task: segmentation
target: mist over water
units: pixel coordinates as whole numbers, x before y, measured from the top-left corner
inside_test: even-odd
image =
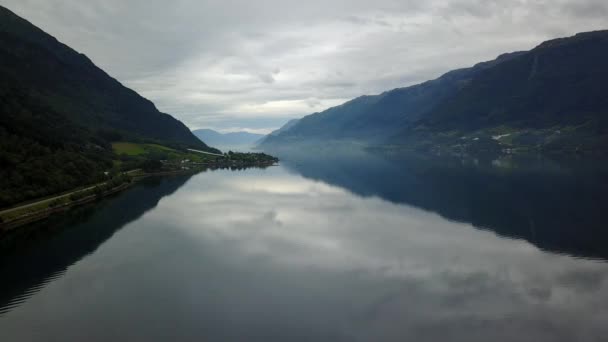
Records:
[[[125,340],[404,341],[601,341],[608,331],[604,323],[608,313],[608,272],[605,221],[608,186],[604,165],[586,161],[558,162],[534,157],[479,160],[392,156],[354,150],[331,154],[320,151],[284,158],[280,166],[264,170],[216,171],[183,178],[165,178],[141,185],[99,204],[75,218],[57,219],[35,243],[24,243],[20,235],[4,237],[0,264],[3,292],[0,301],[0,334],[8,340]]]

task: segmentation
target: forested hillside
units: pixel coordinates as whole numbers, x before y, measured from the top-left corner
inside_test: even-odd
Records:
[[[603,152],[608,146],[608,92],[605,86],[608,81],[608,31],[580,33],[574,37],[548,41],[527,53],[488,69],[477,75],[456,94],[440,104],[417,123],[404,128],[391,142],[408,145],[415,145],[427,141],[444,146],[470,146],[486,139],[485,148],[511,147],[557,151],[590,151]]]
[[[214,151],[194,136],[186,126],[169,115],[159,112],[152,103],[124,86],[97,67],[85,56],[76,52],[5,8],[0,7],[0,207],[65,190],[100,179],[108,168],[112,166],[113,155],[111,141],[135,141],[159,143],[177,148],[190,147],[203,150]]]
[[[547,41],[531,51],[506,54],[493,61],[479,64],[472,68],[452,71],[435,80],[406,88],[397,89],[375,96],[364,96],[323,112],[304,117],[294,126],[275,136],[268,137],[263,143],[270,145],[333,140],[352,140],[369,144],[421,150],[478,151],[535,150],[562,152],[604,152],[608,146],[608,94],[604,85],[608,82],[608,30],[578,34],[573,37]]]

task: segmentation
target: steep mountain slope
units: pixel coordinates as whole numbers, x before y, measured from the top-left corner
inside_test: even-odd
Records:
[[[376,96],[364,96],[323,112],[307,116],[289,130],[265,141],[267,145],[328,140],[353,140],[375,145],[398,145],[404,148],[462,150],[470,151],[512,149],[587,150],[600,151],[608,146],[607,126],[608,96],[604,86],[608,81],[608,31],[597,31],[547,42],[530,51],[506,54],[493,61],[479,64],[472,68],[452,71],[437,79],[407,88],[396,89]]]
[[[117,140],[147,141],[170,145],[177,148],[189,146],[199,149],[212,150],[193,135],[186,126],[169,115],[159,112],[152,103],[119,83],[93,64],[88,58],[76,52],[5,8],[0,7],[0,207],[61,191],[103,179],[103,172],[112,166],[113,153],[110,143]]]
[[[286,123],[278,129],[277,129],[273,131],[269,134],[264,136],[256,142],[257,145],[261,145],[270,137],[272,137],[277,136],[286,132],[296,125],[300,120],[301,119],[291,119]]]
[[[274,131],[269,134],[271,136],[275,136],[283,133],[289,130],[295,126],[299,123],[300,119],[291,119],[293,120],[289,120],[288,122],[278,129]]]
[[[488,141],[492,135],[497,143],[504,146],[536,148],[555,150],[601,150],[608,145],[608,92],[605,87],[608,81],[608,30],[578,34],[574,37],[548,41],[527,53],[488,69],[477,75],[456,94],[440,104],[414,125],[407,127],[392,139],[396,143],[413,144],[421,140],[430,140],[445,146],[463,145],[456,141],[470,138]]]
[[[47,106],[74,124],[87,127],[96,134],[106,130],[130,138],[153,139],[200,147],[205,147],[183,124],[167,114],[160,113],[151,102],[124,86],[97,67],[85,56],[76,52],[5,8],[0,7],[0,72],[3,92],[8,88],[26,93],[36,102]]]
[[[263,138],[264,135],[245,132],[240,132],[222,133],[209,129],[193,130],[193,134],[203,141],[209,144],[220,148],[225,147],[254,146],[256,142]]]
[[[290,127],[270,137],[264,142],[268,144],[315,139],[320,140],[337,140],[345,139],[360,140],[377,143],[385,140],[392,135],[397,134],[401,128],[418,120],[444,100],[455,93],[476,74],[493,66],[519,56],[520,52],[505,54],[490,62],[481,63],[471,68],[456,70],[449,72],[437,79],[406,88],[400,88],[385,92],[379,95],[359,97],[340,106],[334,107],[320,113],[315,113],[301,119]]]

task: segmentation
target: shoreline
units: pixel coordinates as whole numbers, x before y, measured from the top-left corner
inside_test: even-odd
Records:
[[[32,212],[24,214],[14,219],[4,222],[0,222],[0,232],[6,232],[28,224],[43,220],[55,214],[66,212],[73,208],[94,202],[101,199],[128,189],[134,185],[139,181],[149,177],[179,175],[194,173],[202,170],[179,170],[177,171],[167,171],[152,173],[148,173],[140,175],[134,176],[131,182],[122,184],[105,192],[100,195],[93,194],[77,200],[73,200],[69,202],[56,207],[49,207]],[[12,208],[18,210],[20,207]]]
[[[104,198],[128,189],[141,180],[151,177],[158,177],[180,175],[193,174],[208,170],[222,169],[219,167],[206,167],[204,168],[194,168],[182,170],[162,171],[142,174],[133,176],[132,180],[128,183],[124,183],[116,187],[106,191],[101,194],[94,194],[54,207],[46,207],[36,211],[28,212],[7,221],[0,221],[0,232],[8,232],[25,225],[46,219],[55,214],[67,212],[72,208],[95,202]],[[247,167],[269,167],[277,164],[267,165],[255,164]],[[19,207],[9,208],[11,210],[18,210],[26,207],[30,204],[25,204]],[[84,189],[75,191],[85,191]],[[62,194],[57,195],[62,197]]]
[[[25,214],[9,221],[0,223],[0,232],[7,232],[25,225],[45,219],[55,214],[65,212],[75,207],[94,202],[98,200],[116,193],[120,192],[129,188],[133,185],[135,181],[130,182],[122,185],[105,192],[101,196],[95,195],[91,195],[78,200],[75,200],[57,207],[50,208],[50,207],[33,212]]]

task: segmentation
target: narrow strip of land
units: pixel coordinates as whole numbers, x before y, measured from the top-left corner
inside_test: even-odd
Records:
[[[73,194],[77,193],[91,190],[99,186],[106,185],[105,181],[104,183],[100,183],[86,188],[76,190],[56,196],[48,198],[38,201],[34,202],[3,210],[0,211],[0,215],[2,215],[16,211],[28,208],[33,207],[56,200],[66,198]],[[140,169],[139,169],[129,171],[124,173],[129,174],[134,173],[140,171]]]
[[[57,196],[48,198],[43,200],[7,209],[0,211],[0,215],[1,215],[35,206],[50,202],[56,200],[68,197],[73,194],[84,191],[92,190],[97,186],[103,185],[106,183],[101,183],[90,187],[77,190]]]
[[[186,149],[189,151],[199,153],[210,155],[224,157],[224,155],[222,154],[217,154],[203,151],[192,149]]]

